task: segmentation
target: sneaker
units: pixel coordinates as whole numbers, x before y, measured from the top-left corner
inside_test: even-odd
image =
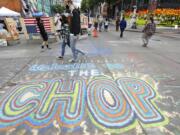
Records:
[[[147,47],[147,44],[143,44],[142,47]]]
[[[47,46],[46,44],[47,49],[51,49],[48,44]]]
[[[41,46],[41,52],[44,52],[45,51],[43,46],[42,48]]]
[[[76,61],[77,60],[72,60],[74,59],[68,61],[71,63],[75,63]]]
[[[58,59],[63,59],[63,57],[61,56],[59,56]]]

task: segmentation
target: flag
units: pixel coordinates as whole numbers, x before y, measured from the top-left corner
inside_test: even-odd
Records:
[[[34,18],[25,18],[24,20],[25,26],[26,24],[27,33],[39,33],[40,31],[37,25],[36,19]],[[45,29],[47,33],[51,33],[51,29],[50,18],[48,17],[44,17],[40,18],[42,19]]]

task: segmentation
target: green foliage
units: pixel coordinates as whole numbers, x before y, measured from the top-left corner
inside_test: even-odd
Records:
[[[81,3],[81,10],[84,11],[88,9],[92,9],[95,5],[99,3],[99,0],[82,0]]]
[[[81,10],[84,11],[88,10],[89,9],[93,9],[93,8],[101,3],[106,2],[110,5],[114,4],[117,0],[82,0],[81,3]]]
[[[53,5],[51,8],[54,13],[60,13],[60,14],[64,12],[65,8],[64,6],[60,5]]]
[[[87,0],[82,0],[81,3],[81,10],[84,11],[85,11],[89,8],[87,4]]]

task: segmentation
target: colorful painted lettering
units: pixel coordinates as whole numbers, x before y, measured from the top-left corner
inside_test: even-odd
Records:
[[[25,124],[33,128],[42,128],[52,124],[55,119],[61,127],[68,128],[72,128],[79,127],[86,118],[84,113],[87,111],[89,117],[94,125],[99,128],[106,131],[117,133],[131,129],[135,127],[138,119],[141,123],[146,125],[150,125],[158,123],[163,123],[165,119],[162,114],[157,108],[153,101],[156,95],[154,89],[147,83],[145,81],[133,78],[119,78],[115,81],[109,77],[105,76],[98,76],[90,80],[86,86],[86,82],[88,81],[79,79],[73,80],[58,79],[39,82],[28,83],[18,86],[11,91],[5,96],[1,99],[0,104],[0,130],[6,130],[12,127],[17,127],[18,125]]]

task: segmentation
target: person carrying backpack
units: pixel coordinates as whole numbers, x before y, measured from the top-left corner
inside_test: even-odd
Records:
[[[151,37],[155,34],[156,28],[156,23],[155,25],[153,17],[150,17],[150,22],[146,24],[143,30],[143,34],[142,38],[143,42],[143,47],[147,47],[148,44]]]

